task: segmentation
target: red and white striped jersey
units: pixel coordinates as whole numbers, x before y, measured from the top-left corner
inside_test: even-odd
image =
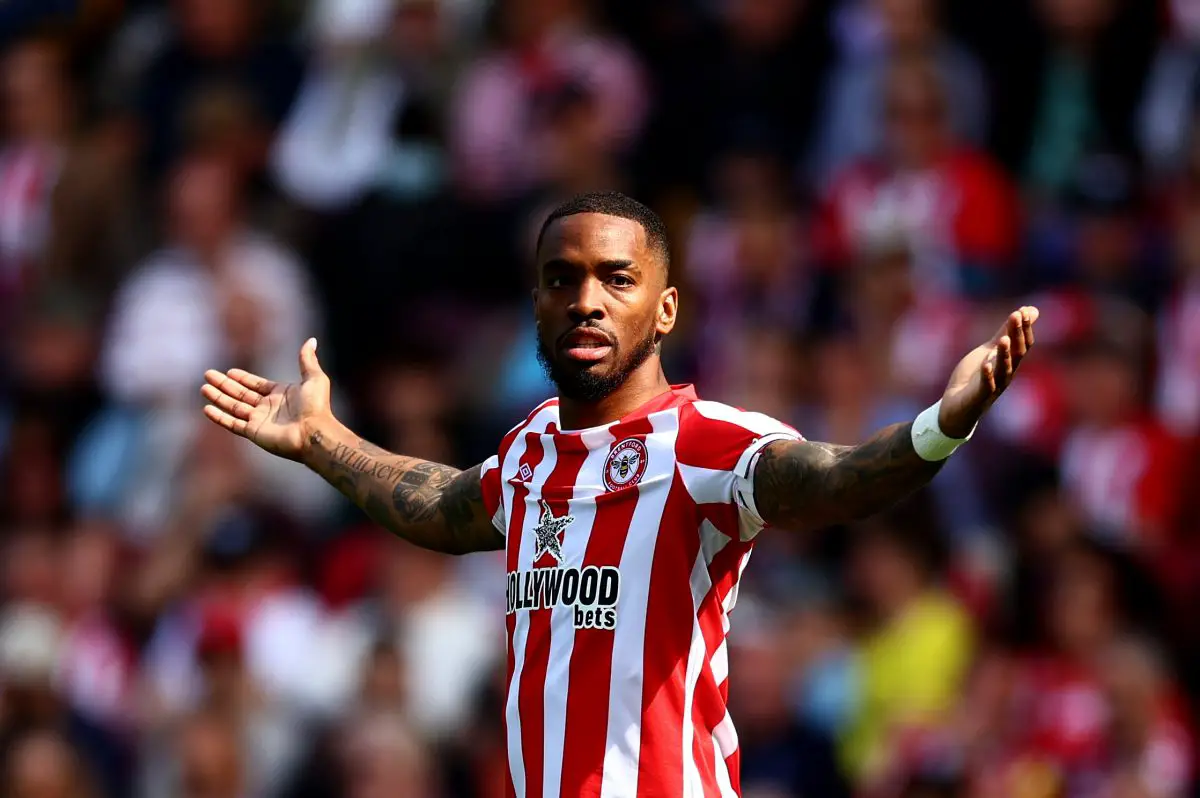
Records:
[[[505,718],[508,755],[508,795],[522,798],[738,795],[738,742],[727,709],[727,631],[741,573],[764,523],[754,507],[752,476],[757,453],[771,441],[800,438],[796,430],[765,416],[698,399],[691,386],[676,386],[615,423],[583,430],[562,431],[557,400],[548,400],[505,437],[498,452],[483,467],[483,497],[497,527],[506,534],[508,668]]]

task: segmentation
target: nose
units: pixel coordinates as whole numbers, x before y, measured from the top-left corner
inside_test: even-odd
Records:
[[[603,307],[603,290],[599,281],[593,278],[589,278],[580,282],[576,293],[568,307],[568,313],[573,323],[578,324],[586,320],[598,320],[603,319],[605,315]]]

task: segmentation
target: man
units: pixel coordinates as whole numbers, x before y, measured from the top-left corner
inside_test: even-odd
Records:
[[[660,345],[676,323],[679,296],[670,283],[666,230],[654,212],[618,193],[579,195],[550,213],[537,244],[538,282],[533,296],[542,358],[559,391],[505,436],[495,457],[467,471],[383,451],[345,429],[329,411],[330,382],[318,364],[313,339],[300,349],[301,382],[280,384],[239,370],[206,372],[207,417],[279,456],[302,462],[329,480],[381,524],[417,545],[452,554],[506,548],[508,660],[506,715],[510,796],[624,796],[737,795],[738,742],[726,710],[728,614],[756,535],[766,526],[817,527],[871,515],[928,482],[1005,387],[1033,341],[1034,307],[1012,313],[992,340],[969,353],[955,370],[942,400],[910,423],[889,427],[855,448],[806,442],[793,429],[770,418],[698,399],[691,386],[669,384],[660,365]]]

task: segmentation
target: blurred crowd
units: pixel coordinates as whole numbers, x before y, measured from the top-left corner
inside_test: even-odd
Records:
[[[301,466],[276,461],[202,420],[198,389],[204,369],[236,367],[291,380],[300,342],[316,334],[342,419],[382,447],[463,467],[491,455],[501,434],[551,391],[536,362],[529,298],[532,239],[547,207],[584,189],[619,188],[654,205],[672,230],[683,322],[665,346],[668,374],[712,399],[767,412],[816,439],[849,444],[935,400],[954,362],[1021,302],[1039,305],[1038,345],[1013,387],[928,491],[872,522],[804,537],[777,530],[762,538],[733,617],[731,704],[740,735],[745,798],[1183,798],[1200,794],[1196,720],[1200,712],[1200,179],[1200,3],[1187,0],[6,0],[0,11],[0,794],[12,798],[489,798],[502,795],[503,563],[494,556],[440,558],[386,536]]]

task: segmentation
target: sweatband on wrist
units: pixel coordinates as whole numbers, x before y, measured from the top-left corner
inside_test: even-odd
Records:
[[[973,435],[975,428],[964,438],[958,439],[949,437],[942,432],[939,422],[941,399],[933,405],[921,412],[914,421],[911,428],[911,437],[914,448],[919,457],[926,461],[935,462],[945,460],[960,446],[968,441]]]

